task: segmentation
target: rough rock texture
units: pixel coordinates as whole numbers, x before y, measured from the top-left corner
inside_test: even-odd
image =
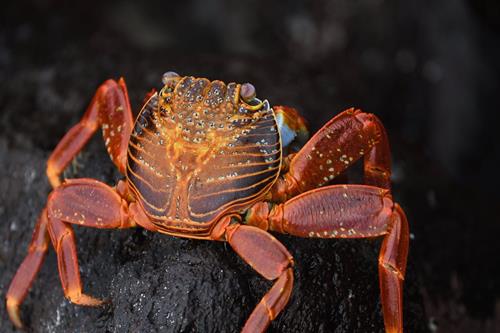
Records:
[[[3,5],[0,20],[0,299],[4,298],[9,282],[25,254],[35,221],[50,190],[44,171],[45,160],[64,133],[79,119],[100,81],[122,75],[127,79],[134,110],[138,110],[145,92],[160,85],[161,74],[167,70],[228,81],[253,82],[259,95],[276,104],[286,104],[299,108],[309,120],[313,132],[341,110],[354,105],[377,114],[386,125],[394,150],[394,196],[407,211],[413,236],[405,292],[405,324],[408,332],[497,332],[500,325],[499,245],[498,202],[498,135],[499,83],[498,2],[444,1],[429,4],[418,1],[287,1],[287,5],[266,1],[194,1],[179,3],[152,1],[147,6],[135,1],[62,3],[48,0]],[[23,320],[36,332],[237,332],[270,284],[258,276],[224,243],[179,239],[140,230],[107,231],[75,228],[85,292],[111,301],[105,308],[83,308],[65,301],[57,273],[56,257],[51,250],[22,308]],[[311,240],[277,236],[296,258],[295,285],[291,303],[271,326],[269,332],[383,332],[378,289],[377,257],[380,241]],[[98,134],[67,176],[90,176],[113,184],[119,177],[104,150]],[[0,332],[14,332],[0,301]]]
[[[36,332],[121,331],[134,332],[236,332],[259,300],[271,284],[260,277],[239,258],[230,247],[222,243],[180,239],[141,230],[104,231],[81,228],[76,228],[82,277],[86,293],[110,300],[110,304],[101,308],[86,308],[73,305],[64,298],[58,277],[55,253],[51,251],[22,309],[24,321]],[[287,309],[272,326],[269,332],[378,332],[383,330],[378,286],[377,257],[380,241],[304,240],[278,236],[294,256],[296,263],[294,293]],[[7,235],[2,242],[2,273],[0,283],[3,298],[11,277],[24,255],[34,222],[44,202],[49,189],[44,173],[45,153],[20,149],[7,149],[4,144],[1,152],[10,156],[2,171],[0,192],[7,223],[1,225],[1,235]],[[90,148],[79,157],[76,173],[80,176],[91,176],[113,183],[114,169],[103,152],[100,138],[93,141]],[[410,267],[406,293],[406,326],[413,331],[422,331],[424,321],[422,303],[414,268]],[[8,333],[11,328],[2,303],[0,311]]]

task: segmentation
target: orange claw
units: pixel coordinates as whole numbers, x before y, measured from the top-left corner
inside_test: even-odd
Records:
[[[357,109],[351,108],[337,115],[321,128],[292,159],[289,166],[289,172],[279,179],[271,191],[273,201],[283,201],[298,194],[327,184],[360,158],[364,156],[364,163],[365,183],[390,190],[391,163],[389,146],[385,129],[378,119],[372,114],[364,113]]]

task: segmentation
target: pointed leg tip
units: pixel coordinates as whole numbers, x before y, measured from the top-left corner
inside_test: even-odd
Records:
[[[15,327],[19,329],[23,329],[25,327],[24,326],[20,318],[19,307],[19,303],[14,300],[10,298],[7,298],[6,305],[7,311],[11,321],[14,325]]]
[[[68,295],[68,298],[72,303],[85,306],[97,307],[102,305],[107,302],[106,301],[84,294],[80,294],[75,296],[71,295]]]

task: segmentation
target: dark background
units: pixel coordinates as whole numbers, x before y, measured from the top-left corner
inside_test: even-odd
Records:
[[[145,92],[159,87],[162,73],[169,70],[188,75],[255,84],[258,95],[275,103],[297,107],[308,120],[313,132],[337,113],[352,105],[379,116],[387,128],[393,149],[394,195],[408,213],[412,235],[405,302],[405,322],[409,332],[500,332],[500,287],[498,195],[498,134],[500,79],[500,3],[496,1],[393,1],[373,0],[351,1],[195,1],[177,2],[101,1],[69,2],[41,0],[2,4],[0,28],[0,295],[3,300],[9,282],[26,251],[33,225],[50,189],[44,175],[44,162],[63,134],[79,119],[98,85],[107,78],[126,77],[134,110],[139,110]],[[237,331],[268,286],[227,248],[218,243],[183,240],[136,230],[116,231],[76,230],[84,288],[94,295],[110,298],[113,304],[100,309],[84,309],[65,301],[58,281],[55,254],[51,252],[22,309],[24,320],[37,332],[92,331],[151,331],[172,332]],[[296,283],[291,303],[270,329],[277,332],[377,332],[382,330],[377,282],[376,261],[379,242],[298,240],[280,236],[297,261]],[[98,137],[81,156],[77,176],[91,176],[114,183],[118,176],[104,153]],[[0,331],[9,332],[13,329],[1,304]]]

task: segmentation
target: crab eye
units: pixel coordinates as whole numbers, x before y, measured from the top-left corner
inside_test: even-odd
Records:
[[[256,97],[256,90],[254,86],[252,84],[248,83],[245,83],[241,85],[240,91],[240,95],[242,99],[246,102],[249,102]]]
[[[171,71],[167,71],[169,72],[164,73],[162,77],[162,81],[164,85],[165,85],[173,80],[174,80],[180,77],[180,75],[175,72]]]

